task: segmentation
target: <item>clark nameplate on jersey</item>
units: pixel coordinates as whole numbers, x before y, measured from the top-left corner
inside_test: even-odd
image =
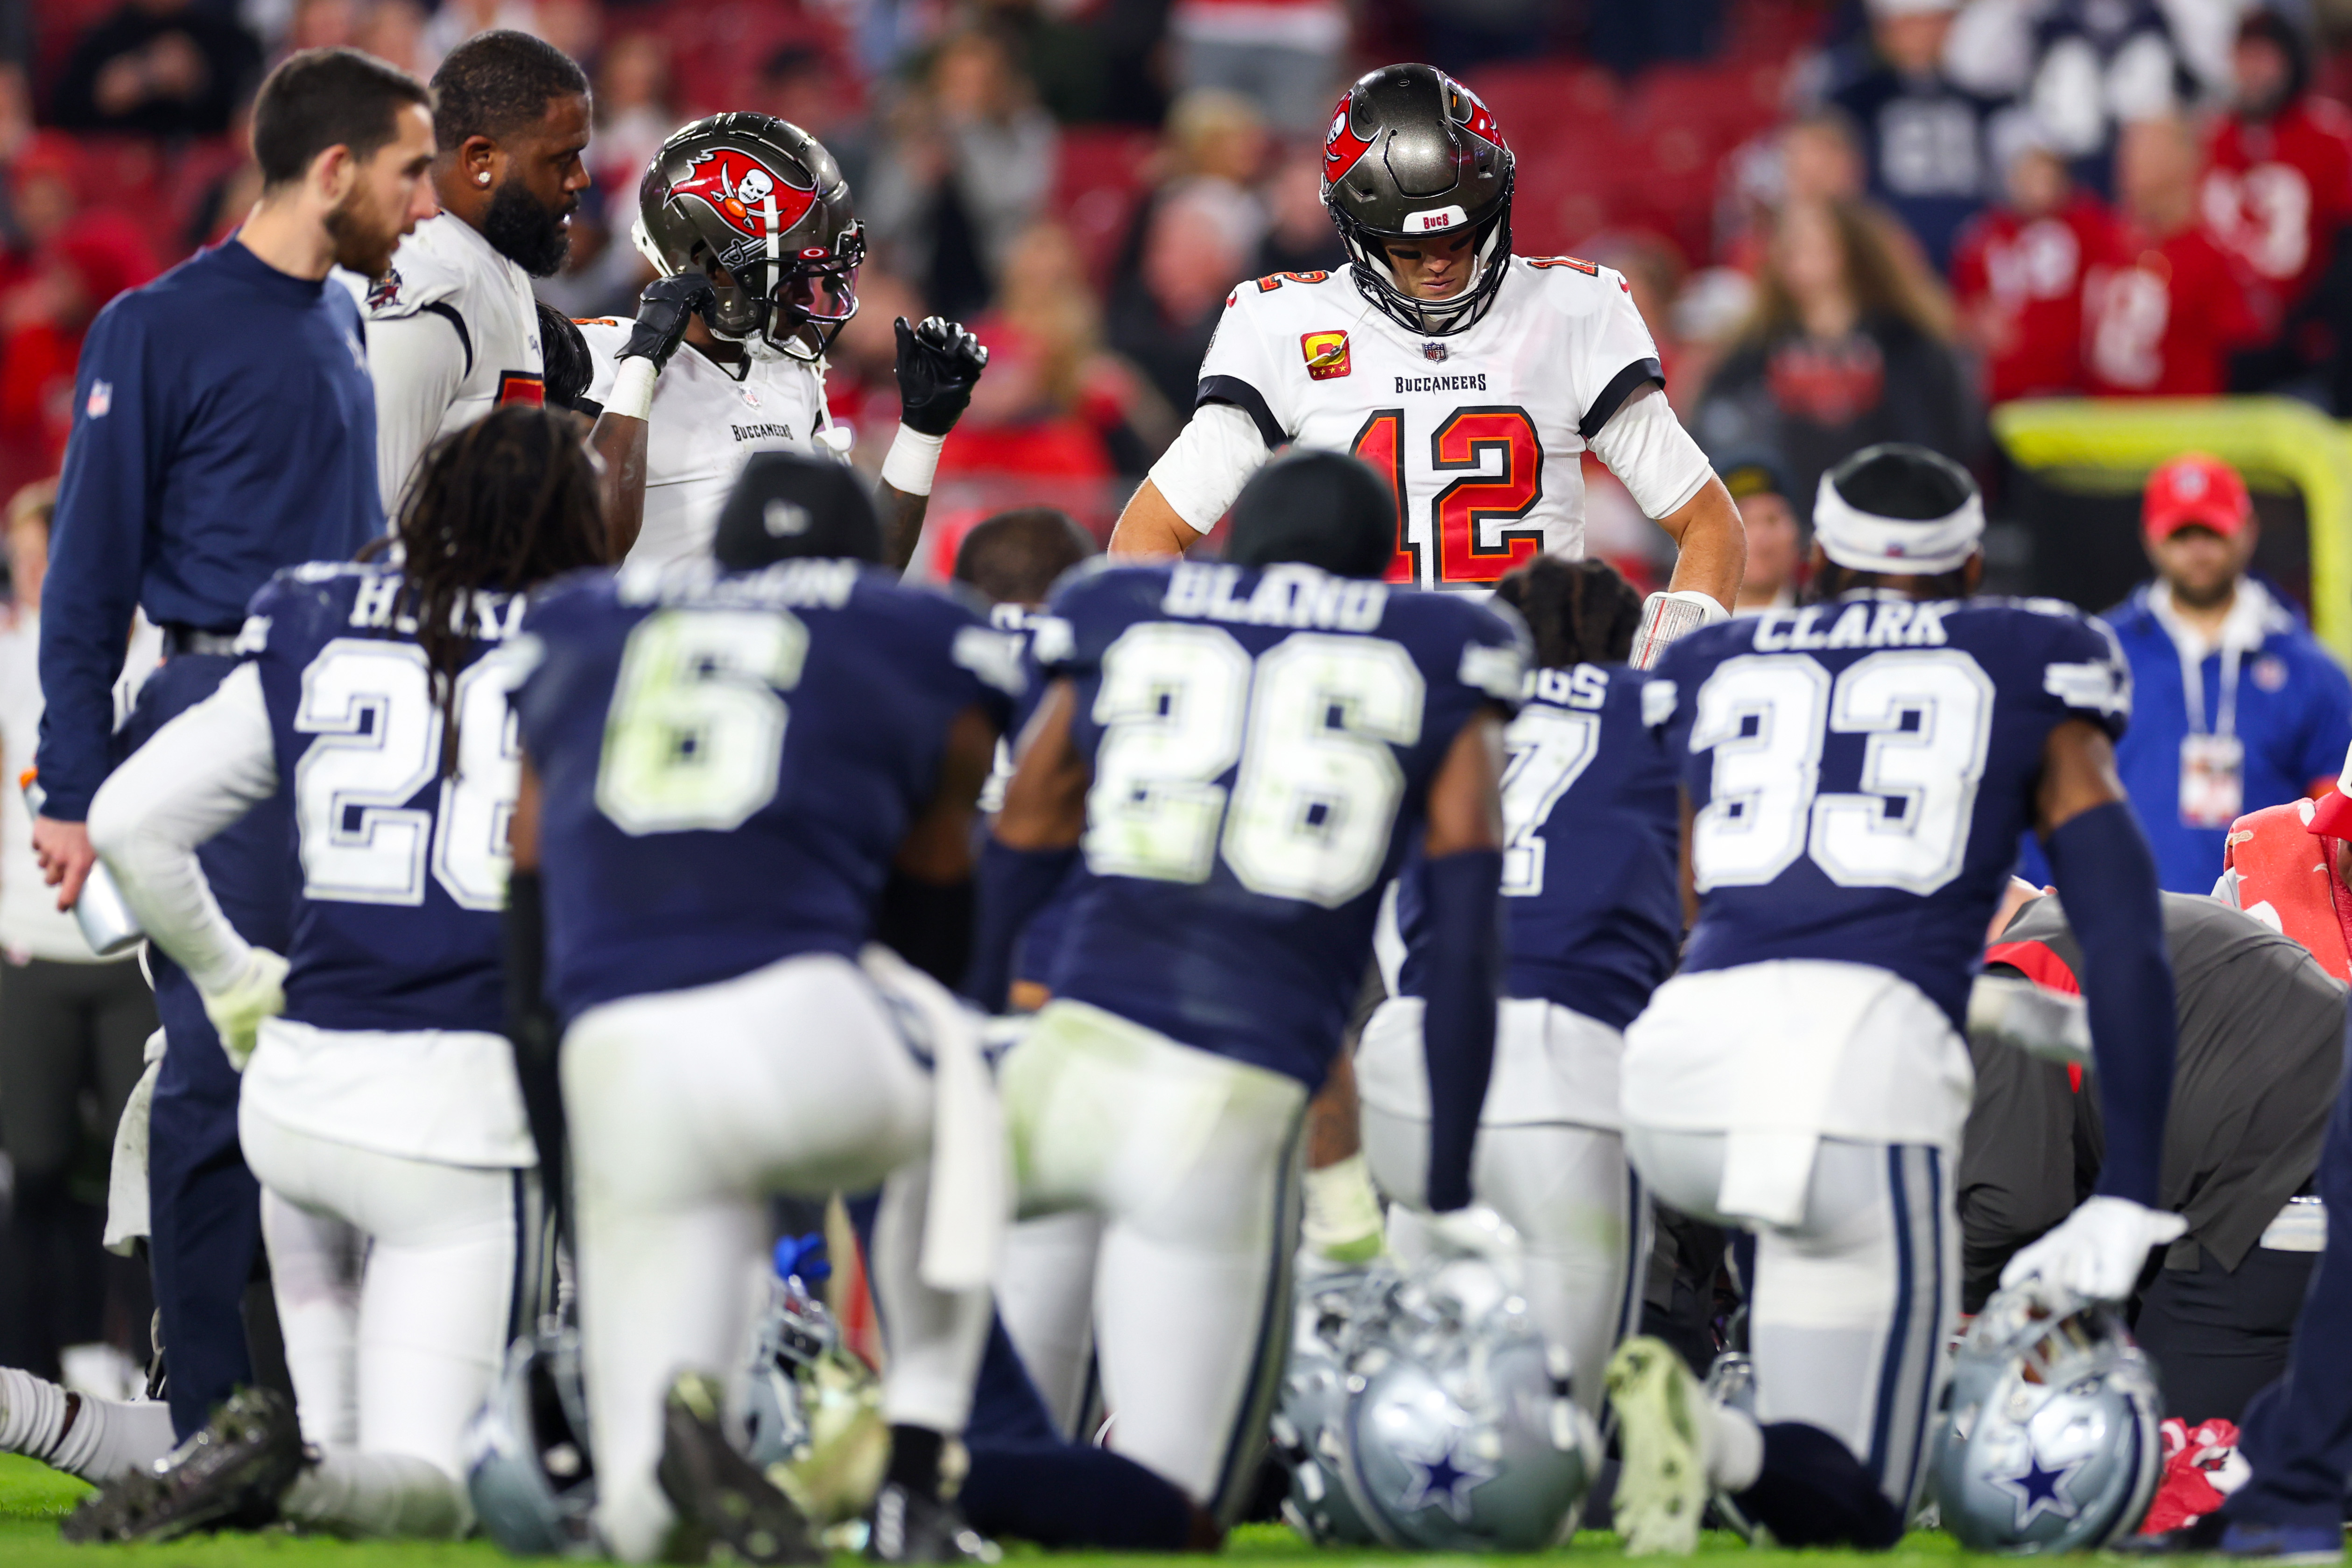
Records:
[[[1540,550],[1578,558],[1583,553],[1584,489],[1580,460],[1590,438],[1640,389],[1662,379],[1656,349],[1618,273],[1572,257],[1511,257],[1491,308],[1470,328],[1440,339],[1412,332],[1374,308],[1343,271],[1275,274],[1234,289],[1203,362],[1196,402],[1231,403],[1249,413],[1270,449],[1288,443],[1354,454],[1389,479],[1400,497],[1399,549],[1389,579],[1431,588],[1483,590]]]

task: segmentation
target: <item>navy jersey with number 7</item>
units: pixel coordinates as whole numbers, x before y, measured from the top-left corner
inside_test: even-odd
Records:
[[[1500,788],[1507,839],[1502,878],[1507,939],[1506,995],[1551,1001],[1622,1030],[1646,1006],[1652,993],[1674,971],[1684,930],[1677,873],[1679,814],[1675,768],[1642,716],[1644,674],[1628,665],[1584,664],[1532,671],[1526,702],[1505,734],[1508,760]],[[1418,952],[1427,935],[1418,882],[1410,872],[1399,879],[1398,927],[1406,948],[1390,988],[1399,995],[1422,996]]]
[[[1691,856],[1702,908],[1683,963],[1692,972],[1777,959],[1832,960],[1876,966],[1910,980],[1961,1028],[1986,931],[2032,808],[2048,735],[2060,723],[2081,717],[2119,735],[2129,715],[2129,672],[2105,625],[2054,600],[1920,602],[1860,594],[1799,611],[1776,611],[1696,632],[1669,648],[1644,690],[1649,716],[1678,762],[1692,808]]]
[[[706,559],[567,580],[536,598],[523,630],[536,665],[514,693],[524,748],[541,782],[541,873],[546,896],[550,997],[566,1020],[596,1002],[715,983],[802,953],[853,955],[871,937],[875,904],[907,830],[935,792],[952,721],[975,705],[1001,729],[1022,678],[1011,644],[961,603],[852,560],[801,559],[730,576]]]
[[[1187,563],[1101,569],[1066,580],[1032,643],[1037,668],[1076,685],[1072,743],[1093,765],[1082,850],[1088,873],[1048,981],[1055,997],[1087,1002],[1187,1044],[1320,1084],[1363,979],[1381,891],[1425,821],[1426,793],[1455,737],[1483,705],[1516,707],[1528,660],[1524,628],[1489,605],[1290,566]]]

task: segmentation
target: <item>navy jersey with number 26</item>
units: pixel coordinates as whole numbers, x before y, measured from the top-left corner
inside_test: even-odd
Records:
[[[272,728],[278,777],[294,805],[301,883],[289,951],[285,1017],[328,1030],[500,1030],[503,1015],[500,918],[509,869],[508,824],[519,787],[507,693],[516,672],[498,649],[516,633],[525,606],[520,597],[484,592],[474,598],[475,649],[455,683],[456,756],[447,759],[444,720],[394,566],[321,563],[282,570],[253,599],[241,644],[257,671]]]
[[[951,722],[976,705],[1001,728],[1022,677],[1008,641],[959,602],[850,560],[801,559],[733,576],[703,560],[575,579],[539,595],[523,628],[537,664],[514,694],[525,751],[541,780],[541,873],[546,895],[550,995],[563,1018],[616,998],[711,984],[804,952],[852,956],[871,936],[874,906],[908,826],[935,793]]]
[[[1454,739],[1482,705],[1516,706],[1526,667],[1525,632],[1485,604],[1290,566],[1189,563],[1104,569],[1066,580],[1032,645],[1039,670],[1076,684],[1073,743],[1093,764],[1083,851],[1088,872],[1048,982],[1055,996],[1090,1003],[1185,1043],[1320,1084],[1362,982],[1381,891],[1425,820],[1426,792]]]
[[[2129,674],[2105,626],[2053,600],[1923,602],[1857,596],[1799,611],[1777,611],[1694,632],[1669,648],[1644,692],[1648,716],[1680,764],[1693,811],[1691,854],[1702,909],[1684,961],[1694,971],[1791,957],[1853,962],[1888,969],[1913,982],[1961,1028],[1986,930],[2026,825],[2049,732],[2073,717],[2120,733],[2129,715]]]

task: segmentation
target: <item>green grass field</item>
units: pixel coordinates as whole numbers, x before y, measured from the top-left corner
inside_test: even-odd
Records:
[[[297,1568],[436,1568],[446,1564],[488,1565],[509,1561],[490,1544],[356,1544],[280,1532],[202,1537],[159,1546],[90,1548],[67,1546],[57,1536],[57,1522],[89,1488],[28,1459],[0,1456],[0,1568],[58,1568],[102,1561],[137,1562],[161,1568],[213,1568],[252,1563]],[[1339,1563],[1352,1561],[1474,1563],[1496,1565],[1534,1561],[1521,1558],[1405,1558],[1402,1554],[1317,1552],[1280,1526],[1251,1526],[1237,1532],[1225,1561]],[[1896,1552],[1873,1560],[1890,1568],[1919,1563],[1951,1568],[1969,1559],[1948,1537],[1917,1533]],[[1751,1552],[1734,1536],[1715,1534],[1702,1544],[1703,1556],[1738,1552],[1744,1568],[1768,1568],[1782,1563],[1821,1564],[1856,1553]],[[1117,1564],[1145,1568],[1172,1561],[1165,1558],[1071,1554],[1057,1559],[1076,1568]],[[1577,1537],[1572,1554],[1594,1560],[1616,1556],[1616,1537],[1590,1531]]]

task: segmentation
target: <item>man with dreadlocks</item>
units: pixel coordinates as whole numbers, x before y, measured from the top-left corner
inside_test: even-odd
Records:
[[[274,1516],[348,1534],[458,1536],[471,1525],[458,1444],[517,1327],[533,1322],[535,1158],[503,1023],[501,921],[518,771],[506,714],[525,591],[560,573],[602,561],[605,542],[593,468],[568,414],[504,406],[431,453],[383,559],[281,570],[253,600],[237,666],[213,696],[173,719],[108,780],[90,810],[91,837],[154,941],[187,968],[242,1080],[239,1140],[263,1190],[263,1227],[299,1416],[274,1393],[246,1389],[217,1411],[202,1442],[111,1484],[67,1524],[69,1538],[139,1540]],[[286,956],[248,945],[222,917],[195,855],[201,842],[281,794],[296,820],[302,881]]]
[[[1674,768],[1643,722],[1640,676],[1625,664],[1643,616],[1643,599],[1609,564],[1538,556],[1500,579],[1496,593],[1528,622],[1537,658],[1527,701],[1505,732],[1509,761],[1502,780],[1507,967],[1472,1173],[1472,1190],[1520,1234],[1528,1308],[1548,1339],[1570,1354],[1574,1392],[1589,1414],[1600,1414],[1602,1364],[1637,1311],[1648,1244],[1647,1203],[1627,1166],[1619,1128],[1617,1078],[1624,1030],[1674,968],[1683,925],[1676,882],[1678,805]],[[1423,1031],[1432,929],[1418,865],[1399,878],[1395,925],[1378,947],[1389,997],[1367,1023],[1355,1057],[1366,1161],[1381,1188],[1406,1206],[1390,1212],[1391,1242],[1408,1254],[1422,1241],[1430,1118]]]

